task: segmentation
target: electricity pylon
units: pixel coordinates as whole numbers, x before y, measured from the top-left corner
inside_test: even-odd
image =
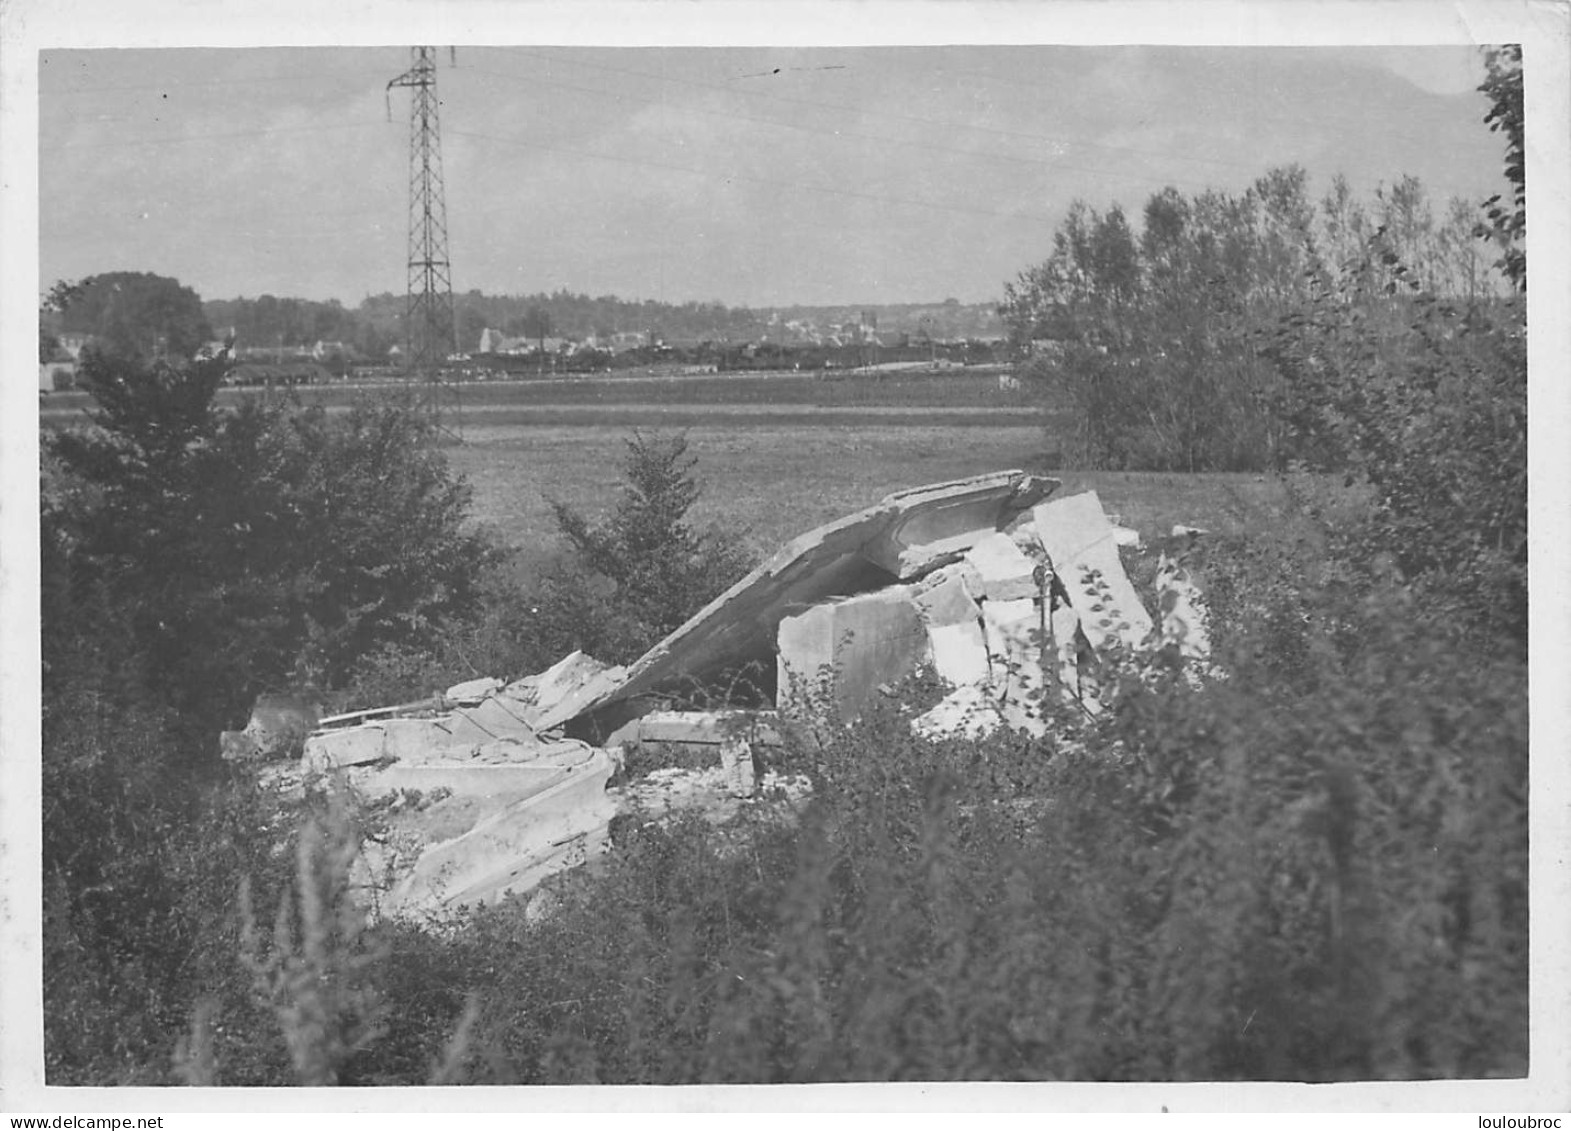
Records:
[[[456,322],[452,292],[439,126],[439,102],[436,91],[435,49],[428,47],[412,47],[410,69],[387,84],[390,114],[390,91],[395,87],[411,88],[409,164],[408,247],[405,335],[405,372],[410,378],[425,382],[425,405],[440,426],[444,402],[458,404],[458,388],[445,380],[445,362],[457,349]]]

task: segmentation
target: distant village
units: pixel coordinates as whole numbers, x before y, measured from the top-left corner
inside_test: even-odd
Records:
[[[1009,346],[1002,325],[966,327],[971,333],[949,336],[929,317],[916,318],[914,328],[879,329],[876,314],[835,321],[770,312],[755,339],[668,335],[658,330],[621,330],[606,334],[508,334],[486,325],[468,350],[456,350],[445,359],[444,374],[456,380],[512,379],[655,368],[674,373],[716,373],[767,370],[877,370],[998,365],[1009,360]],[[241,386],[297,385],[391,378],[404,372],[404,346],[396,342],[373,356],[353,341],[322,339],[306,344],[248,342],[231,326],[223,337],[203,344],[195,357],[216,356],[226,350],[233,364],[225,383]],[[74,388],[77,364],[92,335],[61,332],[51,356],[40,363],[40,392]]]

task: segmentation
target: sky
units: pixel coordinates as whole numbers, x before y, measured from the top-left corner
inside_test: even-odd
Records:
[[[884,47],[463,47],[439,53],[440,132],[453,289],[499,295],[556,291],[749,306],[998,300],[1004,284],[1044,256],[1070,202],[1121,203],[1133,217],[1162,186],[1239,192],[1273,165],[1302,164],[1317,195],[1340,173],[1364,196],[1408,173],[1421,178],[1439,211],[1452,195],[1479,200],[1501,189],[1502,143],[1484,127],[1483,65],[1475,47],[955,46]],[[273,294],[356,304],[368,294],[404,292],[407,260],[410,91],[386,86],[411,64],[407,46],[294,48],[46,49],[38,54],[40,285],[118,269],[170,274],[208,299]]]

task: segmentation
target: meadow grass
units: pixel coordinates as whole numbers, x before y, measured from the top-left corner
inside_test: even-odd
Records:
[[[775,372],[715,375],[658,375],[635,371],[604,374],[460,382],[448,388],[465,412],[489,413],[508,409],[623,408],[647,412],[651,406],[802,408],[973,409],[1030,407],[1029,390],[999,388],[1000,366],[932,372]],[[370,385],[337,383],[295,388],[301,402],[341,411],[360,397],[394,396],[409,387],[401,383]],[[67,391],[40,396],[40,414],[44,422],[55,423],[79,418],[92,404],[86,391]],[[230,407],[245,398],[265,395],[263,388],[221,388],[215,402]]]
[[[1010,468],[1021,468],[1061,479],[1060,495],[1096,489],[1105,508],[1148,538],[1164,535],[1178,520],[1223,534],[1266,528],[1281,517],[1288,503],[1278,482],[1251,474],[1194,474],[1047,470],[1051,440],[1041,425],[1014,420],[987,426],[955,426],[944,423],[837,423],[808,427],[762,415],[741,422],[701,423],[685,428],[704,492],[692,515],[696,522],[740,530],[753,551],[765,556],[794,536],[869,505],[893,491]],[[556,548],[556,528],[548,500],[557,499],[588,515],[601,516],[615,501],[620,485],[619,470],[631,427],[484,424],[465,427],[464,443],[448,448],[448,458],[474,487],[474,517],[522,552],[525,562],[543,557]],[[646,429],[662,427],[664,419],[650,416],[641,423]]]

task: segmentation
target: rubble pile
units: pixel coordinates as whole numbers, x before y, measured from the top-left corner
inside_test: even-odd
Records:
[[[1094,491],[1052,500],[1058,481],[1009,471],[903,492],[794,540],[627,668],[609,667],[576,652],[544,672],[507,685],[496,679],[472,680],[418,703],[321,719],[305,742],[301,764],[369,797],[395,792],[414,801],[386,812],[387,833],[366,845],[362,871],[382,914],[418,913],[528,891],[552,873],[586,860],[606,844],[611,819],[620,809],[651,817],[695,806],[720,821],[762,793],[800,797],[806,784],[762,772],[757,758],[791,721],[852,722],[882,689],[929,668],[953,689],[913,724],[924,735],[983,735],[1003,727],[1042,734],[1042,704],[1055,698],[1098,713],[1097,672],[1121,651],[1174,643],[1185,658],[1201,660],[1208,648],[1203,605],[1185,571],[1164,556],[1159,566],[1160,616],[1154,623],[1121,567],[1118,546],[1138,543],[1138,534],[1109,521]],[[666,769],[608,790],[625,750],[635,744],[678,747],[695,770]],[[752,704],[705,711],[672,710],[694,693],[735,685],[739,673],[749,673]]]

